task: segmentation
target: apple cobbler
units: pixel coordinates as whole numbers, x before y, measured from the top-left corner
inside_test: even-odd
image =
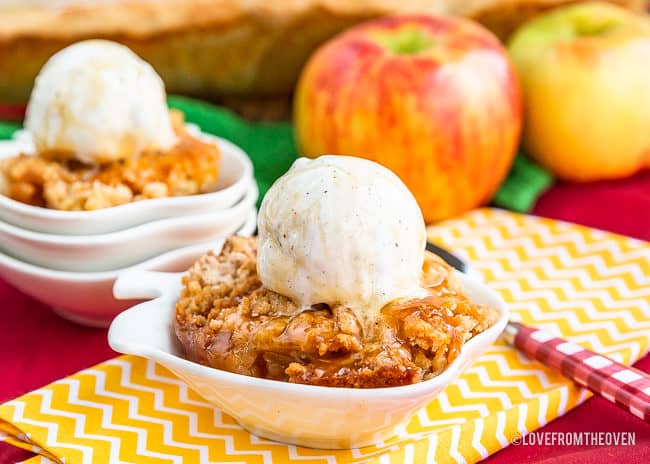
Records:
[[[367,388],[404,385],[428,379],[442,372],[458,355],[463,343],[495,323],[498,317],[497,310],[472,303],[457,282],[450,267],[435,255],[426,253],[420,284],[427,294],[417,298],[396,300],[384,306],[371,325],[361,323],[350,308],[342,305],[317,304],[302,310],[292,300],[265,287],[257,274],[257,243],[255,238],[230,237],[219,254],[209,253],[196,262],[184,277],[181,296],[176,306],[175,331],[188,357],[192,360],[212,367],[246,375],[312,385]]]
[[[172,110],[170,115],[177,141],[169,150],[148,150],[135,157],[98,164],[86,164],[74,159],[56,159],[52,157],[36,156],[23,154],[0,161],[0,193],[18,201],[36,206],[62,210],[93,210],[145,199],[196,194],[210,192],[216,189],[219,171],[220,153],[215,144],[202,141],[186,131],[182,114]]]

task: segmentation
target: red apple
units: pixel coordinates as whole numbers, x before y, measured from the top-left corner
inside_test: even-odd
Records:
[[[295,99],[295,122],[297,143],[302,154],[313,157],[323,154],[343,154],[363,157],[379,162],[399,175],[415,195],[428,222],[455,215],[489,201],[509,170],[517,148],[521,129],[521,99],[517,78],[501,44],[490,32],[473,22],[459,18],[418,15],[387,17],[356,26],[325,44],[311,57],[300,78]]]

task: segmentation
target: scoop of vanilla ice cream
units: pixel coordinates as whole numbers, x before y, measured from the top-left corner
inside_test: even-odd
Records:
[[[392,299],[418,294],[426,241],[425,224],[416,200],[408,189],[394,173],[378,164],[361,158],[342,156],[322,156],[314,160],[299,158],[287,173],[275,182],[263,200],[258,217],[258,273],[265,286],[292,299],[302,308],[318,303],[343,304],[351,308],[362,321],[369,319]]]
[[[51,57],[37,76],[27,109],[25,125],[32,135],[37,150],[41,155],[57,158],[74,158],[86,163],[108,162],[135,156],[147,149],[169,149],[177,142],[166,104],[164,84],[153,68],[125,46],[105,40],[89,40],[74,44],[60,51]]]

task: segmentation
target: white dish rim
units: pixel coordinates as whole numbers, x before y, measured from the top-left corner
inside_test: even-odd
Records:
[[[74,246],[95,246],[111,244],[116,241],[128,239],[132,234],[152,233],[150,229],[165,229],[182,225],[197,218],[212,218],[218,215],[225,215],[248,205],[253,206],[257,200],[259,193],[256,183],[252,181],[249,187],[234,205],[226,209],[200,213],[184,216],[168,217],[135,225],[128,228],[122,229],[116,231],[96,234],[80,235],[57,234],[40,232],[22,228],[0,220],[0,229],[4,229],[9,234],[17,238],[49,245]]]
[[[94,272],[90,271],[81,271],[83,272],[57,270],[39,266],[19,260],[0,251],[0,263],[4,263],[7,268],[26,274],[37,275],[41,278],[69,282],[85,283],[103,281],[109,279],[114,279],[121,273],[136,270],[152,269],[191,253],[196,253],[209,244],[205,242],[172,250],[130,266],[114,270]],[[253,207],[245,221],[235,234],[249,236],[256,230],[257,210]],[[215,248],[220,245],[223,239],[217,239],[213,242]]]

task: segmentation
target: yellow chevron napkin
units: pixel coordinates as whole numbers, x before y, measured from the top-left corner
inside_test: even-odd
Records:
[[[552,420],[583,401],[589,395],[564,378],[499,342],[454,383],[422,410],[390,441],[361,449],[334,451],[314,450],[272,442],[249,434],[228,416],[215,409],[164,368],[152,362],[132,356],[122,356],[75,374],[0,406],[0,429],[9,443],[40,453],[44,460],[70,464],[136,462],[141,463],[277,462],[334,463],[474,462],[508,445],[510,441]],[[523,322],[560,333],[567,338],[629,364],[647,352],[650,340],[650,244],[579,226],[491,209],[481,209],[429,229],[430,239],[467,257],[475,271],[508,302],[512,313]]]

